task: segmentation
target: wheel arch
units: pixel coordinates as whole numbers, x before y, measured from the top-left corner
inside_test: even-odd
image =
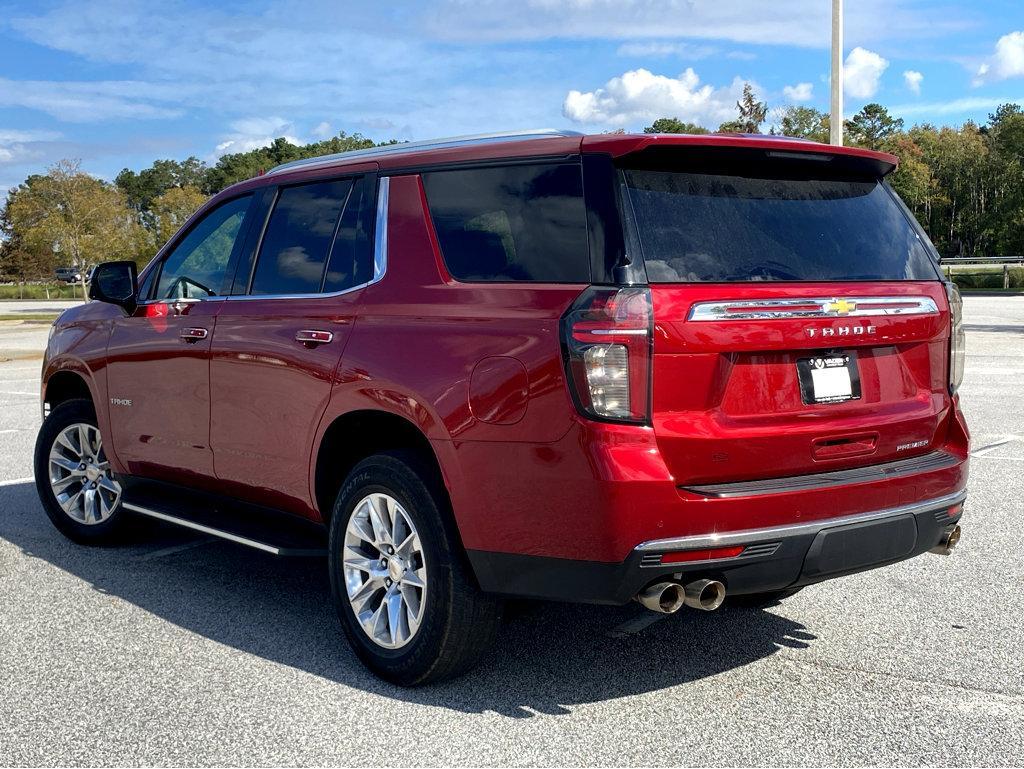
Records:
[[[450,515],[451,503],[440,460],[430,440],[413,422],[403,416],[383,410],[364,409],[351,411],[335,417],[323,433],[315,458],[313,488],[316,504],[325,523],[329,522],[336,496],[346,478],[357,463],[369,456],[386,451],[402,451],[414,453],[436,492],[443,495]]]
[[[81,371],[65,368],[54,372],[46,378],[42,396],[43,403],[51,410],[63,402],[74,399],[87,399],[91,401],[98,414],[99,410],[95,395],[92,390],[86,376]]]

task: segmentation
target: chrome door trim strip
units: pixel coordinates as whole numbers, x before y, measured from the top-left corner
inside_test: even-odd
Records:
[[[911,514],[917,514],[960,503],[966,499],[966,489],[940,497],[898,507],[813,521],[807,523],[765,528],[678,537],[644,542],[634,548],[634,552],[673,551],[693,549],[707,549],[731,545],[746,544],[817,533],[828,528],[881,520]]]
[[[688,315],[688,320],[700,322],[715,321],[779,319],[794,318],[835,318],[922,315],[934,315],[940,313],[936,304],[930,297],[912,296],[865,296],[848,298],[834,297],[820,297],[698,302],[693,305]]]

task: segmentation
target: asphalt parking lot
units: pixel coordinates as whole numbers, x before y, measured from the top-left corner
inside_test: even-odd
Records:
[[[38,424],[38,351],[46,340],[46,326],[0,325],[0,765],[169,764],[530,765],[545,764],[904,765],[1019,765],[1024,762],[1024,315],[1024,297],[969,296],[965,301],[969,359],[962,398],[973,433],[972,473],[960,547],[950,558],[928,555],[887,568],[815,586],[765,611],[727,607],[713,615],[686,610],[664,619],[635,605],[618,608],[513,603],[499,643],[478,671],[447,685],[409,691],[386,685],[365,672],[345,644],[331,606],[323,561],[283,560],[174,529],[142,524],[131,546],[90,550],[62,539],[43,516],[31,479],[31,452]]]

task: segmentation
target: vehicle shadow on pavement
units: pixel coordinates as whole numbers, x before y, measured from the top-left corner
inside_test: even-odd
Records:
[[[816,637],[800,624],[765,610],[726,607],[714,614],[685,610],[662,619],[637,605],[610,607],[519,601],[508,603],[504,626],[492,652],[474,672],[452,682],[410,690],[391,686],[368,673],[349,650],[333,610],[324,559],[282,559],[140,519],[123,546],[99,548],[79,546],[64,539],[50,524],[38,502],[33,484],[0,487],[0,538],[20,548],[26,556],[40,559],[91,584],[95,590],[128,602],[172,624],[235,649],[349,686],[392,698],[473,713],[492,712],[515,718],[568,713],[572,705],[609,700],[685,684],[737,668],[773,654],[781,647],[804,648]]]

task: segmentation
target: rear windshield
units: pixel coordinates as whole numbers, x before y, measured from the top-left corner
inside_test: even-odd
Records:
[[[938,278],[931,253],[889,189],[876,179],[790,179],[633,169],[623,172],[649,282],[815,281],[934,280]]]

